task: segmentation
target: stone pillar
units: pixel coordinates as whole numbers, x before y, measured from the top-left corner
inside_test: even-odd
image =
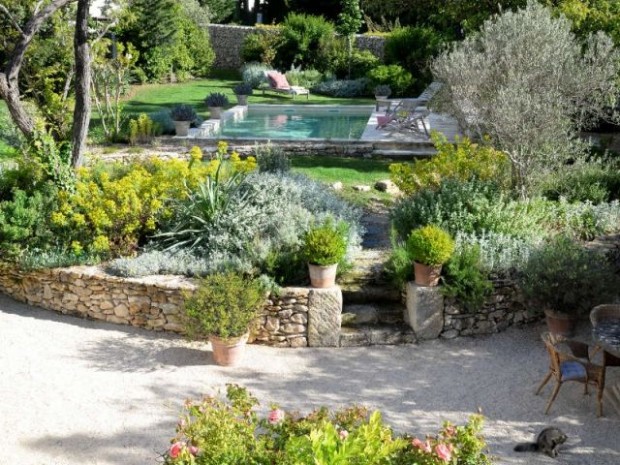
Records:
[[[418,340],[425,340],[438,338],[443,328],[444,322],[444,300],[439,287],[433,287],[419,286],[412,282],[408,282],[406,288],[406,311],[404,316],[405,320],[411,327],[414,331]]]
[[[343,300],[341,290],[339,286],[323,289],[311,288],[309,292],[308,307],[308,346],[313,347],[338,347],[340,335],[342,307]]]

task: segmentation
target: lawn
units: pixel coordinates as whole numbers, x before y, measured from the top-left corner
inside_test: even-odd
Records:
[[[346,199],[363,205],[372,200],[378,200],[384,203],[389,203],[392,196],[374,189],[375,182],[384,179],[389,179],[389,165],[393,162],[387,160],[352,158],[313,156],[299,156],[292,158],[293,171],[302,173],[313,179],[323,182],[330,185],[336,182],[342,182],[343,186],[341,193]],[[372,188],[370,192],[359,192],[352,188],[357,185],[367,185]]]

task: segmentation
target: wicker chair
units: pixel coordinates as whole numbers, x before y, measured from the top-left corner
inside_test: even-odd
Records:
[[[588,385],[593,383],[597,388],[597,415],[602,417],[602,400],[605,382],[605,367],[589,362],[590,353],[588,344],[577,341],[570,340],[563,337],[546,332],[541,336],[544,342],[550,358],[550,364],[549,371],[536,391],[537,396],[551,378],[555,378],[556,384],[544,412],[547,414],[556,398],[563,383],[569,381],[576,381],[584,384],[584,395],[588,393]]]

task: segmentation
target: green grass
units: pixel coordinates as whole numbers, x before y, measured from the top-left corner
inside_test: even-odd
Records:
[[[132,87],[129,98],[124,102],[124,111],[132,113],[148,113],[171,107],[181,103],[193,105],[201,116],[207,116],[208,110],[203,101],[210,92],[217,92],[226,94],[230,101],[230,107],[237,103],[232,88],[241,81],[215,79],[206,79],[174,84],[152,84]],[[375,104],[373,99],[332,98],[318,95],[310,95],[309,99],[302,95],[294,98],[290,96],[277,94],[269,92],[262,96],[262,91],[255,91],[253,95],[249,97],[249,104],[337,104],[341,105],[364,104]]]
[[[340,181],[343,185],[342,196],[348,200],[360,205],[364,205],[374,200],[386,203],[391,202],[392,196],[374,189],[375,182],[384,179],[389,179],[389,165],[393,162],[385,160],[315,156],[292,157],[292,163],[293,171],[302,173],[313,179],[329,184]],[[356,185],[367,185],[372,188],[370,192],[359,192],[352,189]]]
[[[4,140],[0,139],[0,161],[14,158],[17,154],[17,150],[13,147],[7,144]],[[7,114],[6,116],[8,119],[8,110],[4,101],[0,100],[0,116]],[[0,118],[1,121],[4,118]]]

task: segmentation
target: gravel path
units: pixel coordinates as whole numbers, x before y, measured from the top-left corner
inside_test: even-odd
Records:
[[[337,349],[307,349],[289,350],[250,346],[243,367],[225,369],[213,365],[207,345],[186,342],[178,337],[60,315],[21,304],[0,295],[0,435],[3,439],[0,465],[78,465],[90,464],[140,465],[155,464],[169,443],[183,399],[215,391],[231,381],[249,387],[266,409],[271,401],[303,411],[323,404],[335,407],[358,402],[380,410],[396,428],[421,435],[434,432],[445,418],[459,423],[479,407],[488,418],[485,430],[492,451],[500,464],[573,464],[616,465],[620,463],[620,415],[610,408],[605,418],[596,418],[594,396],[582,396],[581,385],[564,385],[549,417],[542,414],[549,390],[540,398],[532,394],[547,368],[547,357],[537,335],[543,327],[515,329],[485,338],[436,341],[410,346]],[[539,454],[511,452],[515,442],[530,440],[535,433],[550,423],[562,427],[570,438],[557,461]],[[611,370],[607,383],[620,383],[620,370]]]

